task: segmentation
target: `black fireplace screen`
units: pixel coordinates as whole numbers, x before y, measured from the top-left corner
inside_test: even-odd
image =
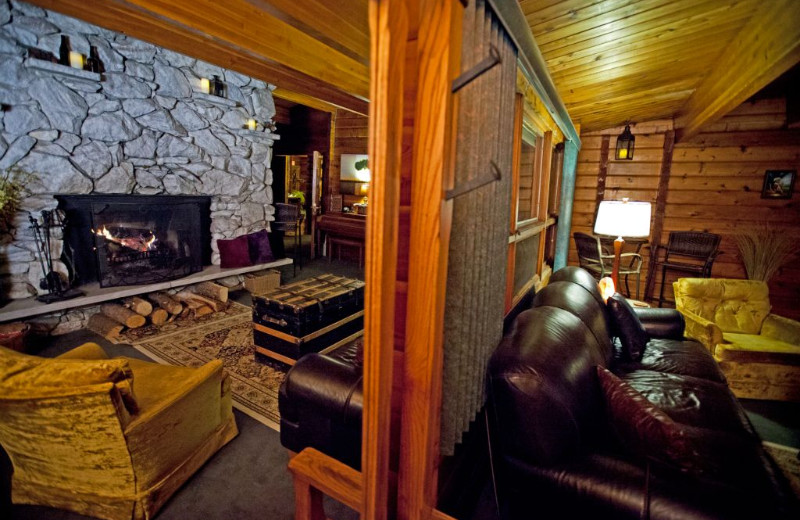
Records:
[[[75,253],[78,279],[85,282],[95,278],[102,287],[149,284],[182,277],[201,270],[210,251],[208,224],[208,211],[209,201],[206,197],[156,196],[57,196],[67,215],[65,239]],[[94,278],[89,271],[92,267],[95,272]],[[86,254],[89,248],[92,254]]]

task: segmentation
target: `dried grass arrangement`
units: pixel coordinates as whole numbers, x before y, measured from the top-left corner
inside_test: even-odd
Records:
[[[770,226],[766,223],[762,223],[734,236],[749,280],[769,281],[780,268],[791,260],[800,250],[800,240],[783,229]]]

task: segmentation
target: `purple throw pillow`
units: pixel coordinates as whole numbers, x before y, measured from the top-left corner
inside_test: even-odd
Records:
[[[220,268],[226,268],[244,267],[252,265],[250,258],[247,236],[243,235],[232,239],[218,239],[217,243],[221,259]]]
[[[262,230],[247,235],[250,259],[253,265],[266,263],[274,261],[274,258],[270,244],[269,235],[266,230]]]

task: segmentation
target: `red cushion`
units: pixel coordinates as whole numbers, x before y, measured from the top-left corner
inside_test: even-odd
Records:
[[[227,268],[244,267],[252,265],[249,250],[248,239],[246,235],[242,235],[233,239],[218,239],[217,243],[221,259],[221,268]]]

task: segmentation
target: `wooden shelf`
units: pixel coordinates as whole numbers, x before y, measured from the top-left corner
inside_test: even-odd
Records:
[[[35,70],[60,75],[74,79],[91,82],[100,82],[102,78],[101,74],[51,62],[34,58],[26,58],[24,62],[24,67]]]
[[[271,141],[280,140],[280,135],[265,131],[255,131],[247,129],[243,129],[238,132],[239,136],[247,137],[258,140],[267,140]]]
[[[77,288],[86,294],[72,299],[45,304],[33,298],[14,300],[0,308],[0,322],[10,321],[48,314],[79,307],[99,304],[107,301],[156,291],[165,290],[217,279],[292,264],[292,259],[286,258],[272,262],[239,268],[231,268],[223,269],[218,266],[208,266],[200,272],[181,278],[152,284],[101,288],[98,283],[87,284]]]
[[[192,95],[194,99],[205,101],[218,106],[232,108],[236,107],[241,106],[238,102],[230,99],[201,92],[194,91]]]

